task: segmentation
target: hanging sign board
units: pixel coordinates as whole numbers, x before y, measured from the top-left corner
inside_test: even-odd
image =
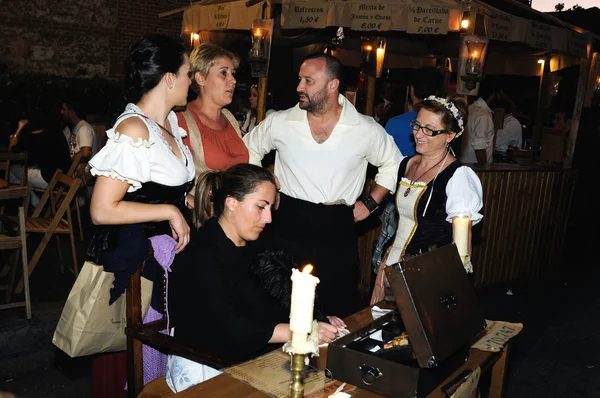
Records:
[[[316,28],[321,29],[327,27],[328,2],[320,0],[311,0],[305,1],[300,0],[296,1],[284,1],[282,4],[282,25],[287,29]]]
[[[444,35],[448,33],[448,23],[449,9],[448,7],[433,5],[425,5],[421,6],[411,5],[409,7],[407,28],[406,32],[413,34],[442,34]]]
[[[216,5],[207,7],[208,15],[208,20],[209,26],[208,30],[222,30],[227,29],[230,10],[229,11],[230,6],[226,3]]]
[[[535,48],[551,51],[552,47],[552,27],[549,25],[533,22],[531,24],[527,38],[527,44]]]
[[[487,36],[489,39],[503,41],[511,41],[511,32],[513,31],[512,20],[512,15],[504,13],[494,13],[493,17],[487,19]]]
[[[581,58],[587,58],[587,49],[588,41],[586,37],[582,35],[575,32],[571,32],[568,38],[568,52],[573,55],[577,56]]]
[[[358,31],[389,31],[391,24],[391,8],[388,4],[376,3],[352,3],[352,7],[351,24],[350,29]]]

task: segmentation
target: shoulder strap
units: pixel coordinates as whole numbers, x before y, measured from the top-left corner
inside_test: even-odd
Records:
[[[188,128],[188,134],[190,145],[190,150],[192,154],[196,170],[196,176],[199,176],[203,172],[212,170],[206,166],[204,153],[201,134],[198,126],[190,110],[186,109],[186,110],[182,112]]]
[[[226,117],[240,138],[242,138],[243,135],[238,122],[230,111],[225,108],[222,109],[222,114]]]

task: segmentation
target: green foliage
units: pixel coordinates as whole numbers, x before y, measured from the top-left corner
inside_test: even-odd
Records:
[[[120,111],[123,104],[122,97],[122,85],[121,81],[101,78],[83,79],[44,75],[7,74],[0,74],[0,144],[7,141],[8,135],[13,133],[16,128],[18,120],[29,117],[38,110],[46,106],[52,101],[58,103],[65,98],[74,98],[83,102],[87,115],[95,115],[107,121],[113,120]]]

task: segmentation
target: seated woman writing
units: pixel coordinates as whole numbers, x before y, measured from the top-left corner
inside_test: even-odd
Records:
[[[385,298],[386,283],[383,268],[396,263],[405,258],[423,253],[433,247],[440,247],[453,243],[453,221],[456,217],[465,216],[469,217],[472,224],[478,223],[483,217],[479,212],[483,205],[482,185],[478,177],[472,169],[461,164],[451,152],[450,145],[453,140],[462,134],[467,123],[468,109],[466,102],[462,97],[455,95],[446,98],[428,97],[417,106],[417,117],[411,124],[416,145],[416,155],[404,158],[400,165],[398,179],[399,184],[396,193],[396,207],[399,219],[392,246],[382,259],[370,304],[375,304]],[[463,261],[467,272],[473,272],[469,254]]]
[[[190,243],[185,251],[176,256],[173,266],[174,297],[173,312],[176,323],[174,338],[182,343],[236,363],[248,360],[276,348],[276,344],[291,340],[289,324],[289,306],[284,305],[286,293],[278,300],[253,269],[267,245],[259,237],[265,226],[271,222],[271,212],[276,194],[275,177],[266,169],[249,164],[239,164],[221,172],[206,172],[197,179],[195,193],[194,223],[198,229],[192,232]],[[167,382],[174,391],[179,391],[220,373],[216,370],[176,357],[171,357],[167,373]],[[343,322],[338,317],[329,317],[318,323],[318,343],[327,343],[334,339]],[[287,276],[287,283],[292,284]]]

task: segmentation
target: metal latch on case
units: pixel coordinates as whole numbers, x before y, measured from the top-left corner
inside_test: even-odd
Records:
[[[358,366],[358,368],[362,374],[361,378],[363,382],[367,385],[373,385],[377,378],[381,377],[382,375],[381,371],[377,368],[364,364],[362,364]]]

